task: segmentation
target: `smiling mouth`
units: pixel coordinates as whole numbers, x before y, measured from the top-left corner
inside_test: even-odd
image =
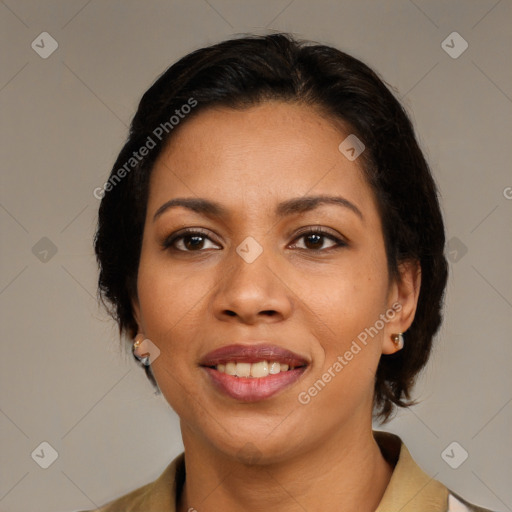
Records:
[[[207,377],[207,381],[216,392],[242,402],[253,402],[265,400],[288,388],[304,375],[310,365],[310,361],[302,356],[282,347],[276,345],[256,343],[251,345],[245,344],[228,345],[217,349],[205,355],[199,363]]]
[[[306,364],[301,364],[291,365],[283,362],[262,360],[262,361],[252,363],[248,362],[232,361],[211,366],[208,367],[221,373],[240,378],[254,378],[258,379],[267,377],[270,375],[276,375],[285,372],[289,372],[294,370],[297,368],[305,368]]]

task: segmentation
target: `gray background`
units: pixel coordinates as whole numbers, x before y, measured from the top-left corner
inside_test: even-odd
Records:
[[[451,274],[448,288],[446,316],[431,362],[418,383],[416,394],[423,403],[399,414],[385,429],[401,435],[419,464],[430,474],[470,500],[500,511],[512,510],[511,426],[512,239],[511,235],[512,187],[510,138],[512,131],[511,2],[507,0],[455,1],[251,1],[217,0],[166,1],[6,0],[0,3],[1,53],[0,82],[2,191],[0,201],[0,220],[2,231],[0,298],[2,310],[2,335],[0,427],[1,431],[0,510],[7,512],[62,511],[91,508],[156,478],[171,459],[182,450],[177,418],[163,398],[155,396],[143,373],[120,348],[115,325],[98,306],[94,295],[97,276],[92,244],[98,202],[92,191],[104,182],[127,133],[127,127],[141,95],[161,72],[187,52],[241,32],[291,31],[298,36],[332,44],[364,60],[394,86],[412,117],[441,190],[447,229]],[[58,49],[45,60],[30,46],[46,30],[58,43]],[[470,46],[457,58],[452,58],[440,44],[456,30]],[[449,452],[452,465],[467,451],[470,457],[455,470],[440,455],[453,440],[461,445]],[[38,466],[52,455],[44,440],[59,454],[47,470]],[[462,40],[447,40],[452,52],[460,52]]]

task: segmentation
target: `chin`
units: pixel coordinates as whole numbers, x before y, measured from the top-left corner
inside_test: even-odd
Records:
[[[255,416],[251,418],[246,418],[240,421],[247,423],[245,426],[238,421],[234,424],[223,423],[221,430],[217,428],[211,433],[203,431],[203,435],[213,449],[219,451],[227,458],[236,460],[243,464],[250,465],[265,465],[277,463],[304,452],[304,436],[300,435],[296,425],[290,424],[286,426],[278,424],[283,421],[282,417],[274,422],[270,422],[265,418]]]

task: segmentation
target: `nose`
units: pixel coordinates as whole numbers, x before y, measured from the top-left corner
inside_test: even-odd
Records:
[[[254,261],[246,260],[234,251],[224,267],[219,271],[220,279],[218,286],[214,294],[212,305],[216,318],[223,321],[229,320],[249,324],[278,322],[290,316],[293,307],[292,292],[286,285],[283,275],[283,268],[279,269],[275,258],[271,258],[271,249],[265,249]]]

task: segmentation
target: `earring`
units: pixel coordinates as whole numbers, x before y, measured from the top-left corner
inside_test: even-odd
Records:
[[[397,349],[398,350],[399,350],[403,349],[404,345],[404,340],[403,333],[397,333],[391,335],[391,338]]]
[[[150,356],[149,352],[145,352],[145,353],[139,356],[136,352],[136,351],[144,341],[144,336],[142,335],[138,335],[132,347],[132,352],[135,357],[145,366],[150,366]]]

